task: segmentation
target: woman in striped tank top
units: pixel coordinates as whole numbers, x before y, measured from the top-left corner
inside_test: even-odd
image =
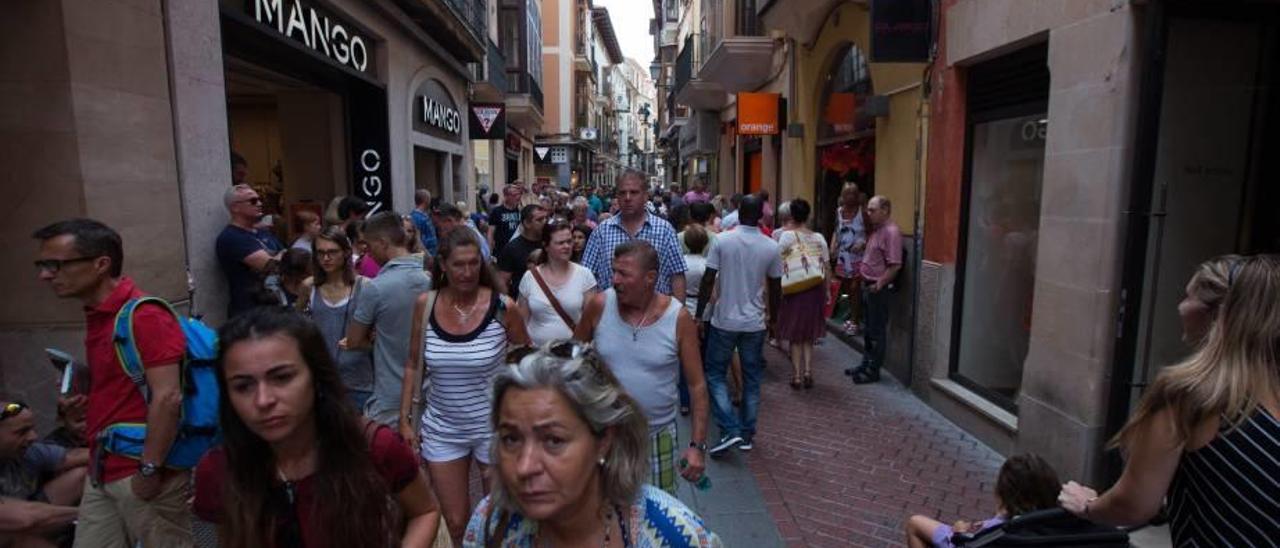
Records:
[[[407,359],[400,417],[400,431],[419,448],[439,500],[453,543],[458,546],[470,516],[469,472],[473,458],[477,462],[482,476],[486,476],[490,459],[490,383],[503,365],[508,344],[522,345],[529,343],[524,324],[513,303],[496,288],[492,271],[482,258],[479,243],[469,230],[454,230],[440,241],[432,275],[434,290],[418,298],[410,348],[420,351]],[[418,415],[422,383],[424,368],[430,380],[425,399],[425,409]],[[482,482],[482,489],[487,493],[487,482]]]
[[[1152,518],[1167,499],[1172,540],[1175,546],[1280,546],[1280,257],[1263,255],[1244,258],[1226,257],[1203,264],[1187,288],[1187,297],[1178,308],[1184,324],[1184,338],[1196,340],[1197,316],[1209,318],[1207,334],[1192,356],[1160,373],[1130,420],[1111,443],[1125,451],[1128,460],[1122,476],[1112,488],[1099,497],[1093,490],[1069,481],[1058,498],[1067,510],[1092,521],[1116,525],[1143,524]],[[1215,304],[1215,288],[1220,289],[1221,304]]]

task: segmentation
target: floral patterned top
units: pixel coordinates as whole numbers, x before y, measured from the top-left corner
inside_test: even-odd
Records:
[[[643,485],[638,500],[627,509],[622,529],[623,546],[638,548],[723,548],[721,540],[707,528],[701,518],[676,498],[661,490],[649,485]],[[498,535],[499,517],[494,513],[490,497],[482,500],[473,513],[463,539],[464,548],[485,548],[490,538],[501,537],[502,548],[533,548],[538,545],[538,523],[513,513],[508,519],[505,535]]]

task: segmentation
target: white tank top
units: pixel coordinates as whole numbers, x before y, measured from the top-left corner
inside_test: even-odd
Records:
[[[604,310],[593,335],[594,345],[625,390],[636,400],[648,419],[651,427],[663,426],[675,420],[678,407],[677,385],[680,372],[679,350],[677,340],[677,322],[682,303],[667,295],[657,294],[656,298],[669,300],[664,312],[653,324],[637,329],[623,320],[618,310],[616,292],[611,288],[604,292],[606,301]]]

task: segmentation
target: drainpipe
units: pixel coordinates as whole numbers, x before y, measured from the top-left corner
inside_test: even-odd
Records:
[[[929,58],[922,73],[921,96],[916,112],[917,129],[915,159],[915,172],[913,226],[913,259],[914,267],[911,273],[911,316],[906,377],[906,384],[909,388],[913,383],[918,325],[918,316],[921,272],[923,265],[923,242],[925,234],[921,199],[923,194],[924,170],[922,165],[925,137],[923,120],[932,113],[926,109],[931,92],[931,80],[935,63],[938,58],[938,46],[939,28],[941,21],[941,1],[935,0],[932,3],[932,41]]]

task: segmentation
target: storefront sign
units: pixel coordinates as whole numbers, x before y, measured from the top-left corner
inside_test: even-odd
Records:
[[[350,91],[350,114],[351,162],[354,179],[353,195],[367,203],[371,208],[369,213],[392,209],[390,175],[389,132],[386,92],[381,88],[365,84],[353,85]]]
[[[470,107],[469,128],[469,136],[471,140],[490,140],[503,139],[506,135],[505,104],[501,103],[472,103]]]
[[[453,99],[442,82],[433,78],[429,78],[421,85],[416,93],[414,127],[417,131],[435,135],[453,141],[461,141],[462,118]]]
[[[326,9],[298,0],[246,0],[252,4],[251,13],[258,22],[272,28],[289,39],[303,43],[309,48],[341,64],[362,72],[368,72],[370,55],[368,38],[358,33],[353,25],[334,16]]]
[[[522,144],[520,139],[516,134],[508,133],[505,138],[504,143],[505,152],[508,158],[517,159],[521,156]]]
[[[775,135],[779,133],[781,127],[779,116],[780,95],[776,93],[759,93],[739,92],[737,96],[738,120],[738,134],[743,135]]]
[[[871,45],[871,62],[928,62],[932,39],[931,24],[932,17],[931,8],[932,0],[872,0]]]

